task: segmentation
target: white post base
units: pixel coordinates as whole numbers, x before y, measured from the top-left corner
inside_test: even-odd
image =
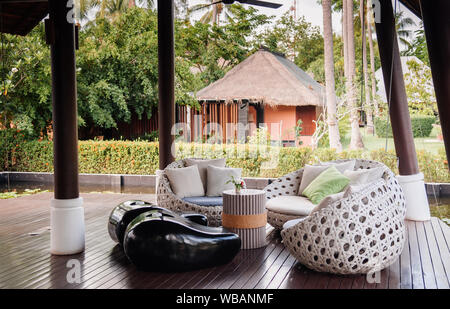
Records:
[[[403,190],[406,200],[406,204],[407,210],[406,215],[406,219],[414,221],[427,221],[431,219],[429,205],[426,192],[424,181],[424,177],[423,173],[419,173],[414,175],[406,175],[408,176],[400,175],[396,177],[398,181]]]
[[[70,255],[79,253],[84,251],[85,245],[85,230],[84,217],[83,198],[77,198],[75,199],[69,199],[65,200],[59,199],[51,199],[51,250],[50,248],[51,254],[58,255]]]

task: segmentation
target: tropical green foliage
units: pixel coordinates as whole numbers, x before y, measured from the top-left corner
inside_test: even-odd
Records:
[[[130,121],[131,114],[135,113],[140,117],[151,118],[153,109],[157,106],[158,94],[157,13],[151,9],[127,8],[112,17],[106,13],[103,19],[98,15],[94,22],[87,23],[80,31],[80,48],[77,52],[77,78],[79,125],[89,128],[96,127],[101,130],[116,128],[118,123]],[[233,16],[226,25],[208,25],[198,22],[193,25],[183,20],[177,19],[175,24],[176,60],[176,86],[175,95],[177,104],[196,106],[195,91],[220,78],[233,66],[243,60],[255,50],[255,45],[252,40],[252,34],[256,28],[267,23],[271,18],[258,14],[254,8],[246,9],[239,5],[232,5],[229,9]],[[35,136],[45,135],[51,123],[51,75],[49,47],[45,44],[43,24],[41,24],[25,37],[5,35],[5,62],[0,71],[4,81],[1,85],[0,108],[1,123],[12,123],[19,129]],[[102,2],[91,4],[99,6]],[[108,5],[114,4],[107,1]]]
[[[8,123],[12,122],[19,129],[36,136],[50,124],[51,118],[51,85],[50,52],[45,42],[44,35],[44,26],[41,24],[28,35],[23,37],[7,35],[4,35],[2,65],[0,69],[0,74],[2,81],[0,84],[1,95],[0,96],[0,122],[4,123]]]
[[[421,27],[419,30],[415,31],[415,37],[414,39],[406,51],[403,52],[403,55],[408,56],[415,56],[418,58],[428,66],[430,66],[430,63],[428,54],[428,50],[427,46],[426,39],[423,27],[423,23],[421,23]]]
[[[408,98],[409,109],[411,114],[427,115],[432,116],[437,115],[438,112],[431,71],[430,68],[414,60],[407,61],[407,64],[409,71],[405,75],[405,85]]]
[[[323,58],[323,38],[319,28],[314,26],[306,21],[305,17],[301,17],[296,20],[287,12],[274,24],[275,25],[258,36],[259,37],[261,44],[266,46],[273,51],[277,51],[282,53],[295,62],[302,69],[307,70],[310,64],[319,58]]]
[[[155,0],[80,0],[83,22],[80,34],[80,48],[77,52],[78,108],[80,126],[105,130],[117,127],[118,123],[130,121],[131,115],[135,113],[142,118],[149,118],[157,105],[157,82],[158,78],[157,59],[157,18],[154,8]],[[194,92],[220,78],[232,67],[246,58],[263,45],[274,51],[282,52],[304,70],[310,73],[319,82],[324,84],[323,38],[319,28],[313,26],[302,17],[295,20],[287,13],[264,30],[260,30],[274,19],[260,13],[254,8],[235,4],[223,7],[227,14],[223,23],[191,23],[188,18],[177,18],[175,26],[176,38],[176,103],[197,106]],[[0,73],[4,82],[0,84],[0,123],[5,124],[13,123],[15,127],[28,135],[35,137],[46,134],[51,124],[51,92],[49,47],[45,44],[43,24],[39,24],[29,35],[22,37],[5,35],[5,46],[4,65],[0,69]],[[408,95],[419,100],[410,100],[412,109],[420,114],[432,114],[436,112],[432,100],[419,84],[407,86]],[[334,47],[336,94],[342,99],[345,95],[344,61],[342,53],[342,38],[335,34]],[[361,27],[357,12],[358,2],[354,1],[355,5],[356,87],[361,87]],[[399,15],[397,26],[401,37],[410,40],[412,34],[405,28],[412,23]],[[412,53],[423,53],[424,36],[421,31],[408,49]],[[333,0],[333,7],[337,11],[342,10],[342,0]],[[348,118],[342,118],[340,126],[341,130],[347,130]],[[186,8],[186,0],[176,0],[177,7]],[[424,85],[429,79],[427,74],[422,74]],[[379,68],[379,60],[376,54],[375,69]],[[328,140],[325,135],[323,145]],[[98,14],[89,14],[93,10]]]
[[[117,126],[117,122],[130,120],[131,113],[135,113],[140,117],[150,118],[152,110],[157,104],[158,92],[157,88],[158,74],[157,33],[157,16],[153,10],[130,9],[113,21],[106,19],[97,19],[95,26],[89,27],[81,32],[81,45],[78,54],[78,96],[80,120],[82,125],[90,126],[94,125],[103,128],[112,128]],[[183,58],[178,56],[176,66],[176,102],[182,105],[196,105],[195,100],[189,93],[194,91],[199,82],[189,70],[190,64]]]
[[[228,23],[221,25],[198,22],[192,25],[189,24],[185,27],[180,28],[180,35],[177,44],[178,48],[183,51],[183,55],[199,73],[198,75],[202,82],[203,87],[223,77],[228,70],[245,59],[256,50],[257,45],[252,38],[254,31],[260,26],[267,24],[271,18],[265,15],[257,14],[257,11],[252,7],[246,9],[239,5],[233,5],[228,8],[231,14]]]

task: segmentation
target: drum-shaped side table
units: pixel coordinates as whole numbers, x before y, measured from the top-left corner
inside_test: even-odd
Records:
[[[241,249],[252,249],[262,247],[266,245],[266,236],[267,214],[265,207],[266,197],[265,192],[261,190],[243,189],[239,194],[232,190],[223,191],[223,202],[222,225],[229,230],[239,235],[241,239]]]

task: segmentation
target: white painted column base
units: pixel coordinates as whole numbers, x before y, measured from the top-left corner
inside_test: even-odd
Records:
[[[63,200],[61,199],[51,199],[51,254],[58,255],[67,255],[76,254],[84,251],[85,245],[85,229],[84,216],[83,199],[81,198]]]
[[[406,219],[416,221],[427,221],[431,219],[429,205],[426,192],[424,181],[424,177],[423,173],[419,173],[414,175],[406,175],[408,176],[400,175],[396,177],[398,181],[403,190],[406,200],[406,204],[407,210],[406,215]]]

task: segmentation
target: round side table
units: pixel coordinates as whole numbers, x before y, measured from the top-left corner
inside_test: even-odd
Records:
[[[236,193],[235,190],[228,190],[223,192],[223,202],[222,225],[229,230],[239,235],[241,239],[241,249],[252,249],[262,247],[266,245],[266,236],[267,214],[265,207],[266,199],[265,191],[249,189],[243,189],[240,193]]]

